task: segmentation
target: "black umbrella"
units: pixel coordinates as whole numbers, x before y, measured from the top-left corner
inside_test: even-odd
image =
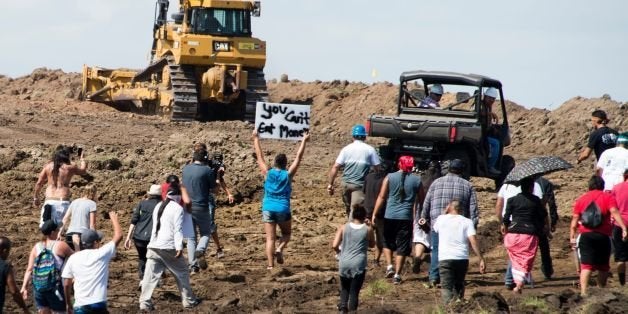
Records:
[[[539,157],[535,157],[525,162],[514,167],[503,182],[506,183],[516,183],[525,178],[534,176],[547,174],[556,171],[568,169],[573,167],[570,163],[559,157],[553,156],[543,156]]]

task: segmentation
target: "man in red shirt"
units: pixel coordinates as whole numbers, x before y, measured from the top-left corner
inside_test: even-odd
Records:
[[[592,271],[598,270],[598,286],[604,287],[606,284],[610,267],[609,262],[611,250],[611,243],[610,238],[612,231],[611,216],[622,230],[622,239],[628,239],[628,233],[625,225],[619,213],[615,199],[610,193],[603,192],[604,186],[604,182],[602,178],[598,176],[592,176],[588,183],[589,191],[580,196],[576,201],[573,208],[573,214],[570,229],[570,241],[577,249],[581,265],[580,277],[581,295],[586,297],[588,282]],[[600,226],[589,228],[583,225],[581,221],[582,215],[585,210],[593,202],[598,206],[602,218]],[[576,229],[578,229],[579,234],[576,239]]]
[[[628,261],[628,243],[621,238],[622,232],[620,225],[615,220],[614,222],[612,238],[615,249],[615,259],[620,285],[624,287],[625,283],[626,264]],[[628,221],[628,168],[626,168],[623,175],[624,179],[624,182],[615,185],[611,193],[615,199],[620,215],[624,222]]]

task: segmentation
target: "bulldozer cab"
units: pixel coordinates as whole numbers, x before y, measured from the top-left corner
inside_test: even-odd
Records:
[[[198,7],[190,9],[188,14],[189,20],[190,33],[194,34],[237,37],[251,37],[251,27],[250,12],[246,10],[235,9],[209,8]]]

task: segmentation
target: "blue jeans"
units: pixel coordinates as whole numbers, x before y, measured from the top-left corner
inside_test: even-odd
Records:
[[[208,246],[211,233],[210,226],[210,216],[207,208],[192,207],[192,217],[194,226],[195,236],[187,239],[188,259],[190,267],[198,267],[198,263],[195,256],[195,252],[199,251],[204,253]],[[200,233],[200,237],[197,244],[196,237]]]
[[[64,298],[64,292],[62,287],[59,283],[55,289],[48,291],[37,291],[33,288],[34,302],[38,310],[44,308],[48,308],[56,312],[62,312],[66,310]]]
[[[499,139],[492,137],[488,136],[487,138],[489,146],[489,152],[488,165],[490,168],[494,168],[497,162],[499,155],[500,146],[500,142]]]
[[[507,267],[506,270],[505,277],[504,282],[505,280],[505,285],[513,285],[514,283],[512,272],[512,267],[510,259],[508,259]]]
[[[439,265],[438,257],[439,239],[438,233],[433,231],[430,233],[431,239],[431,257],[429,273],[429,282],[440,282]]]

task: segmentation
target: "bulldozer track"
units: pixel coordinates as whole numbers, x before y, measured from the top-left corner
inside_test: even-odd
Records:
[[[263,70],[248,70],[248,75],[246,95],[246,100],[244,116],[244,120],[254,123],[255,117],[256,107],[257,101],[264,102],[268,102],[268,95],[266,82]]]
[[[195,75],[194,68],[193,66],[180,65],[176,64],[173,56],[167,56],[173,100],[171,110],[171,121],[193,121],[197,118],[198,98],[198,92]]]

